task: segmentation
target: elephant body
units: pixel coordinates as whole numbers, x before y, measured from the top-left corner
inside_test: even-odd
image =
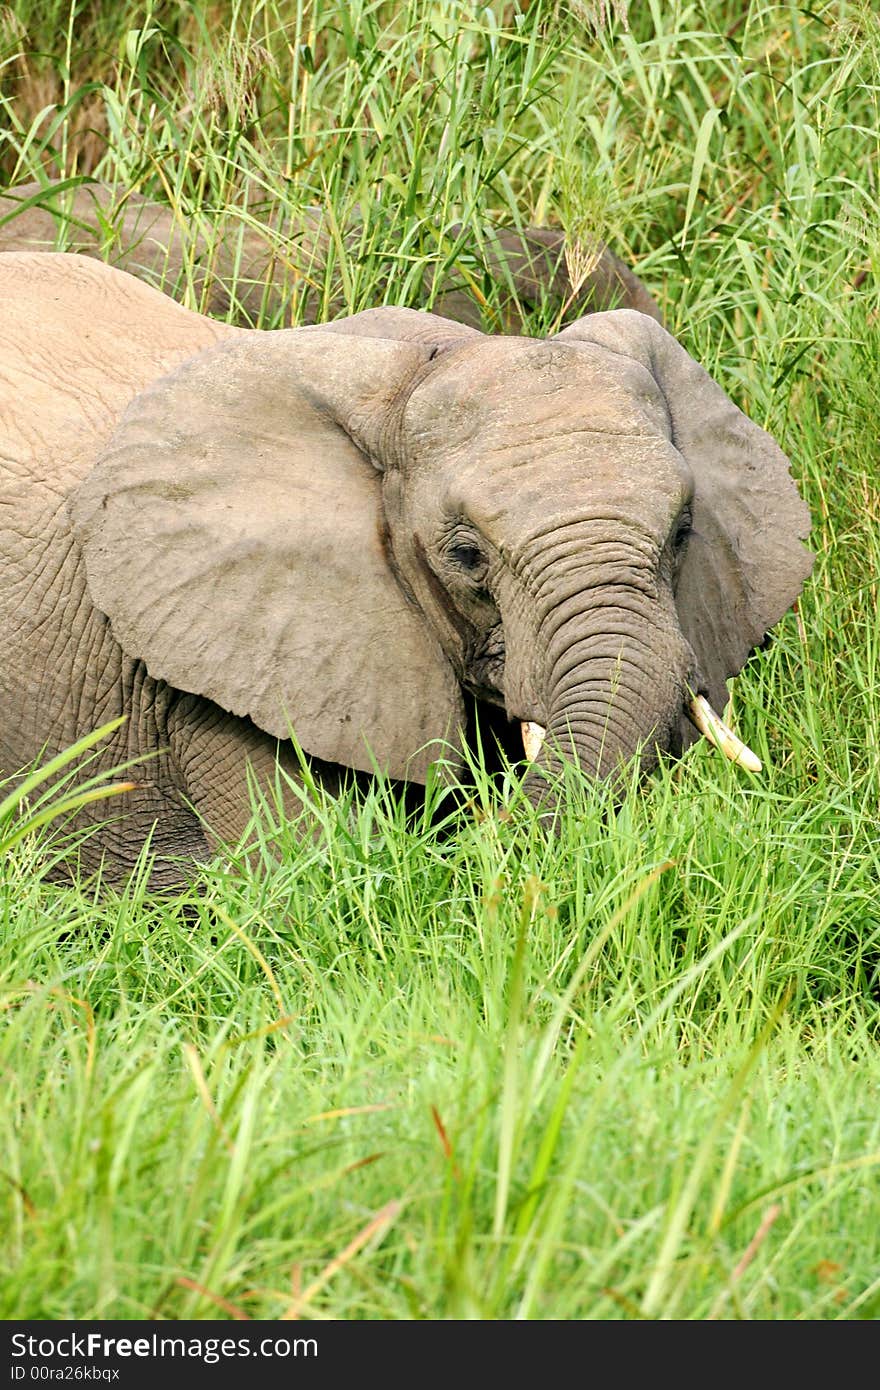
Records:
[[[246,816],[247,797],[240,770],[246,757],[267,779],[274,774],[277,740],[195,696],[187,696],[150,677],[142,661],[125,656],[114,639],[107,620],[90,602],[81,557],[71,535],[67,501],[89,471],[129,399],[157,376],[234,331],[185,310],[125,275],[106,277],[96,263],[72,257],[27,258],[2,292],[7,336],[0,377],[0,551],[3,561],[0,603],[0,775],[8,776],[38,757],[55,754],[92,729],[124,713],[128,722],[102,748],[92,768],[108,768],[149,753],[149,761],[132,772],[135,791],[96,809],[94,819],[111,819],[99,846],[84,842],[82,863],[93,869],[106,852],[118,878],[130,869],[148,837],[158,855],[155,884],[171,884],[180,877],[179,868],[162,864],[163,853],[203,859],[209,849],[204,828],[184,797],[199,807],[195,764],[206,764],[201,781],[213,794],[200,808],[234,835]],[[38,434],[21,430],[20,420],[40,421]],[[40,324],[38,357],[31,329]]]
[[[298,765],[286,741],[292,730],[325,779],[349,767],[419,782],[437,755],[455,762],[465,720],[462,691],[502,708],[510,720],[548,730],[528,780],[539,798],[563,754],[576,757],[589,775],[606,775],[641,747],[677,751],[695,734],[686,716],[689,691],[724,705],[726,682],[794,599],[811,565],[801,541],[809,525],[782,454],[651,317],[626,309],[588,316],[549,341],[487,334],[429,313],[379,309],[321,326],[267,332],[238,328],[189,311],[130,275],[79,255],[19,253],[0,257],[0,293],[6,327],[0,359],[0,775],[13,775],[120,713],[129,720],[99,755],[102,766],[149,754],[130,774],[135,790],[93,813],[112,822],[83,844],[83,862],[124,878],[147,838],[157,855],[154,885],[175,883],[214,841],[236,838],[249,814],[248,769],[265,784]]]
[[[225,216],[219,224],[202,228],[174,215],[171,209],[134,194],[117,195],[101,184],[82,184],[69,188],[33,183],[18,186],[0,198],[0,251],[72,251],[106,261],[177,297],[187,283],[203,312],[252,325],[265,315],[270,321],[284,321],[292,298],[298,299],[298,318],[305,324],[343,312],[338,295],[325,304],[321,295],[328,261],[335,255],[334,240],[319,210],[311,207],[293,215],[275,213],[260,219],[260,230],[248,220]],[[480,329],[483,315],[474,284],[486,275],[500,290],[502,321],[493,327],[516,333],[523,327],[523,312],[543,305],[565,322],[590,311],[628,306],[660,319],[659,307],[637,275],[606,247],[597,246],[593,264],[575,289],[568,273],[563,232],[539,227],[486,229],[477,248],[455,223],[447,230],[446,243],[461,247],[456,260],[471,264],[469,276],[451,270],[443,276],[433,308],[440,315]],[[361,229],[353,228],[344,237],[347,254],[356,255]]]

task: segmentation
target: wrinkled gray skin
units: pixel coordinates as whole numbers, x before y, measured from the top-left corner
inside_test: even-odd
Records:
[[[377,309],[324,326],[266,332],[235,328],[192,313],[130,276],[80,256],[12,254],[0,257],[0,298],[6,315],[0,362],[0,772],[11,773],[122,712],[130,717],[103,760],[163,750],[140,770],[116,821],[83,848],[87,867],[104,851],[110,876],[123,877],[151,829],[156,852],[203,858],[216,836],[233,839],[247,822],[247,764],[267,783],[274,777],[276,742],[293,729],[320,772],[380,765],[395,777],[423,781],[439,739],[460,737],[464,689],[550,731],[529,783],[538,797],[560,751],[576,756],[587,775],[606,775],[645,744],[648,765],[658,748],[678,751],[693,735],[682,710],[690,688],[724,708],[727,681],[795,598],[809,570],[808,517],[780,452],[654,319],[629,309],[592,314],[549,340],[487,335],[428,313]],[[174,883],[181,867],[159,862],[153,884]],[[282,764],[297,767],[283,743]]]
[[[176,297],[186,284],[196,294],[201,311],[251,325],[258,320],[283,323],[291,299],[297,299],[300,321],[308,323],[345,311],[339,299],[324,303],[321,296],[327,264],[334,256],[334,242],[317,209],[307,209],[281,234],[280,215],[261,220],[261,232],[227,215],[218,232],[177,220],[171,210],[134,194],[118,195],[98,183],[66,189],[29,182],[0,197],[0,252],[71,250],[107,261]],[[433,308],[436,313],[480,329],[484,323],[478,299],[485,274],[497,288],[502,320],[490,324],[492,331],[520,332],[524,314],[540,308],[566,323],[591,310],[630,307],[660,319],[660,309],[638,277],[607,248],[599,248],[595,264],[575,291],[566,264],[563,232],[529,226],[523,231],[486,228],[479,247],[454,224],[436,255],[451,255],[458,269],[444,275]],[[354,228],[346,238],[348,254],[356,256],[361,232]]]

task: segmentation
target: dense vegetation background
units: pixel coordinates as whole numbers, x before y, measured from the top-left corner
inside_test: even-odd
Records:
[[[9,1318],[335,1317],[340,1318],[875,1318],[880,1312],[878,791],[879,351],[878,347],[880,22],[870,3],[767,4],[764,0],[623,3],[316,0],[139,5],[127,0],[20,0],[0,9],[0,169],[4,183],[89,177],[163,201],[201,235],[238,221],[278,246],[304,207],[319,208],[336,253],[303,293],[356,310],[380,300],[430,307],[430,287],[453,265],[493,318],[495,290],[481,263],[481,226],[535,223],[563,227],[575,278],[602,237],[636,266],[682,342],[784,447],[813,515],[814,572],[798,605],[735,684],[734,719],[766,768],[753,778],[699,744],[614,811],[603,788],[574,785],[563,833],[552,841],[507,805],[516,798],[516,770],[492,784],[478,764],[464,810],[437,786],[414,821],[383,786],[336,800],[305,791],[324,833],[304,843],[263,804],[245,846],[209,867],[191,895],[153,902],[138,879],[121,895],[47,884],[39,834],[11,845],[0,866],[0,1228],[0,1315]],[[303,301],[295,292],[283,321],[296,323]],[[173,292],[198,307],[186,276]],[[553,327],[536,309],[530,331]]]

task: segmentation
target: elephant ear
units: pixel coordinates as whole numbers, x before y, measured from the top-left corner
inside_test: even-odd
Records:
[[[375,336],[310,328],[244,333],[191,359],[136,397],[72,503],[71,519],[83,552],[90,593],[127,655],[143,660],[150,675],[181,690],[199,694],[284,740],[292,728],[306,752],[365,771],[379,764],[392,776],[423,780],[429,762],[450,752],[431,743],[456,738],[463,721],[463,703],[454,673],[418,609],[405,597],[389,566],[381,493],[381,438],[390,404],[430,359],[431,347]]]
[[[436,314],[406,307],[386,306],[362,311],[346,318],[321,325],[313,331],[324,333],[402,341],[422,346],[426,351],[429,360],[465,340],[472,340],[485,336],[474,327]]]
[[[789,461],[772,438],[738,409],[711,377],[663,327],[638,312],[623,310],[588,317],[558,334],[560,341],[589,341],[638,361],[654,375],[667,404],[672,442],[689,466],[695,482],[691,533],[675,593],[681,626],[695,653],[713,706],[722,710],[728,697],[726,679],[739,671],[749,655],[794,602],[811,571],[812,557],[801,542],[810,531],[810,515],[789,473]]]

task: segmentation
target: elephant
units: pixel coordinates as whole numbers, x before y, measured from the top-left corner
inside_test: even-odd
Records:
[[[466,694],[522,729],[528,757],[523,788],[540,807],[552,807],[561,763],[574,759],[588,778],[611,778],[638,753],[649,771],[663,752],[678,756],[702,730],[747,768],[757,761],[713,711],[725,707],[728,682],[795,600],[810,571],[809,518],[781,450],[653,317],[628,308],[588,314],[548,339],[490,334],[425,311],[379,307],[319,326],[250,330],[189,311],[127,273],[77,255],[13,253],[0,257],[0,297],[7,318],[0,356],[0,774],[11,775],[119,714],[129,718],[102,750],[105,765],[151,754],[133,769],[134,786],[82,846],[85,866],[103,860],[108,879],[124,879],[147,838],[155,855],[154,886],[177,885],[216,846],[237,838],[249,820],[248,779],[274,786],[278,763],[295,779],[300,771],[291,733],[329,784],[347,768],[423,785],[438,758],[453,775],[462,758]]]
[[[297,300],[297,319],[314,324],[319,313],[329,318],[345,310],[338,293],[324,305],[321,292],[334,242],[319,209],[309,207],[293,218],[293,229],[284,226],[278,211],[265,220],[261,231],[227,214],[219,230],[197,230],[165,206],[130,192],[118,195],[105,185],[80,183],[70,188],[57,181],[45,187],[36,182],[18,186],[0,198],[0,252],[71,250],[109,262],[174,295],[189,279],[202,311],[246,324],[287,320],[292,299]],[[499,291],[501,322],[492,326],[509,333],[522,331],[525,315],[541,307],[561,323],[593,310],[627,306],[661,319],[660,308],[636,274],[604,245],[597,244],[592,262],[574,287],[566,263],[564,234],[558,230],[529,226],[522,230],[486,227],[477,246],[459,224],[452,224],[445,235],[446,246],[457,249],[453,269],[444,273],[433,308],[439,315],[480,328],[486,311],[478,299],[484,274]],[[360,229],[353,227],[345,234],[346,250],[355,257]],[[419,303],[423,303],[429,288],[426,282]]]

